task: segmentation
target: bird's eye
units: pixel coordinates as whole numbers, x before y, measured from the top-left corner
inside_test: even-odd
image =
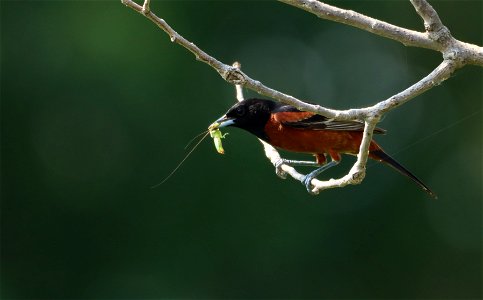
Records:
[[[243,116],[245,113],[245,107],[243,106],[238,106],[235,110],[236,114],[239,116]]]

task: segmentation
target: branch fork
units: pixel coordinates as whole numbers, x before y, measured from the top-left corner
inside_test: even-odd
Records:
[[[370,143],[372,139],[374,129],[382,116],[386,113],[445,81],[456,70],[469,64],[483,67],[483,47],[459,41],[452,36],[449,29],[444,25],[434,8],[425,0],[409,0],[424,22],[425,32],[420,32],[396,26],[361,14],[350,10],[341,9],[316,0],[279,0],[279,1],[306,11],[321,18],[356,27],[386,38],[394,40],[408,46],[430,49],[442,53],[443,61],[429,74],[408,88],[370,107],[344,110],[335,110],[307,103],[294,97],[266,86],[259,81],[253,79],[240,70],[240,64],[236,63],[231,66],[223,63],[208,54],[176,32],[169,24],[150,11],[150,0],[144,0],[142,6],[131,0],[120,0],[123,4],[142,14],[170,36],[170,40],[182,46],[194,54],[196,59],[209,65],[217,71],[224,80],[236,86],[237,96],[238,101],[243,101],[242,87],[247,88],[260,94],[309,112],[340,120],[359,120],[365,123],[364,132],[356,162],[345,176],[337,179],[322,181],[314,178],[311,182],[313,188],[310,193],[316,194],[326,189],[358,184],[362,182],[365,176]],[[291,166],[284,164],[280,164],[281,158],[277,150],[266,142],[261,140],[266,156],[276,168],[277,175],[283,178],[289,175],[296,180],[303,181],[306,176],[299,173]]]

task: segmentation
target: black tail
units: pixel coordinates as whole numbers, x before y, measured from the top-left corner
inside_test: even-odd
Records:
[[[433,198],[437,199],[437,195],[427,186],[419,179],[413,174],[390,156],[380,149],[376,150],[370,152],[370,157],[381,162],[385,163],[390,166],[396,170],[400,173],[410,178],[415,182],[426,192]]]

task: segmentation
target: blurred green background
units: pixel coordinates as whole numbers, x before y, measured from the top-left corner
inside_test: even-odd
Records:
[[[168,174],[185,154],[184,145],[234,104],[234,89],[207,66],[196,61],[192,55],[174,43],[150,21],[116,1],[1,1],[1,298],[99,299],[125,298],[481,298],[482,185],[482,68],[468,67],[455,73],[449,80],[386,116],[380,126],[388,130],[388,135],[376,137],[382,147],[421,178],[440,196],[433,201],[413,183],[386,167],[371,162],[365,181],[361,185],[326,191],[317,196],[308,195],[300,183],[277,178],[255,137],[233,128],[224,143],[226,154],[218,156],[211,141],[206,140],[171,179],[156,189],[149,188]],[[408,47],[353,28],[323,20],[289,6],[271,1],[154,1],[151,8],[187,38],[225,63],[240,61],[245,72],[273,88],[333,108],[361,107],[380,101],[416,82],[441,62],[440,53]],[[482,45],[482,1],[431,1],[456,38]],[[331,1],[336,5],[420,31],[423,24],[408,1]],[[341,176],[355,160],[347,156],[343,163],[320,178]]]

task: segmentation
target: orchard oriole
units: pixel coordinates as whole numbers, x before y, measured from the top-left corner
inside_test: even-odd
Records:
[[[302,111],[292,106],[277,102],[261,99],[247,99],[236,104],[221,118],[216,121],[218,128],[229,126],[241,128],[251,133],[275,147],[294,152],[315,154],[316,162],[286,160],[282,160],[278,166],[282,163],[292,165],[321,166],[307,175],[302,182],[310,193],[311,189],[311,180],[327,169],[337,164],[341,159],[341,154],[357,155],[361,143],[364,126],[363,122],[353,121],[340,121],[331,119],[309,112]],[[383,150],[376,142],[372,141],[369,148],[369,157],[392,167],[402,174],[410,178],[432,197],[436,198],[435,194],[419,179],[404,167],[387,154]],[[373,133],[380,134],[385,133],[384,129],[376,128]],[[331,157],[331,161],[327,163],[327,156]]]

